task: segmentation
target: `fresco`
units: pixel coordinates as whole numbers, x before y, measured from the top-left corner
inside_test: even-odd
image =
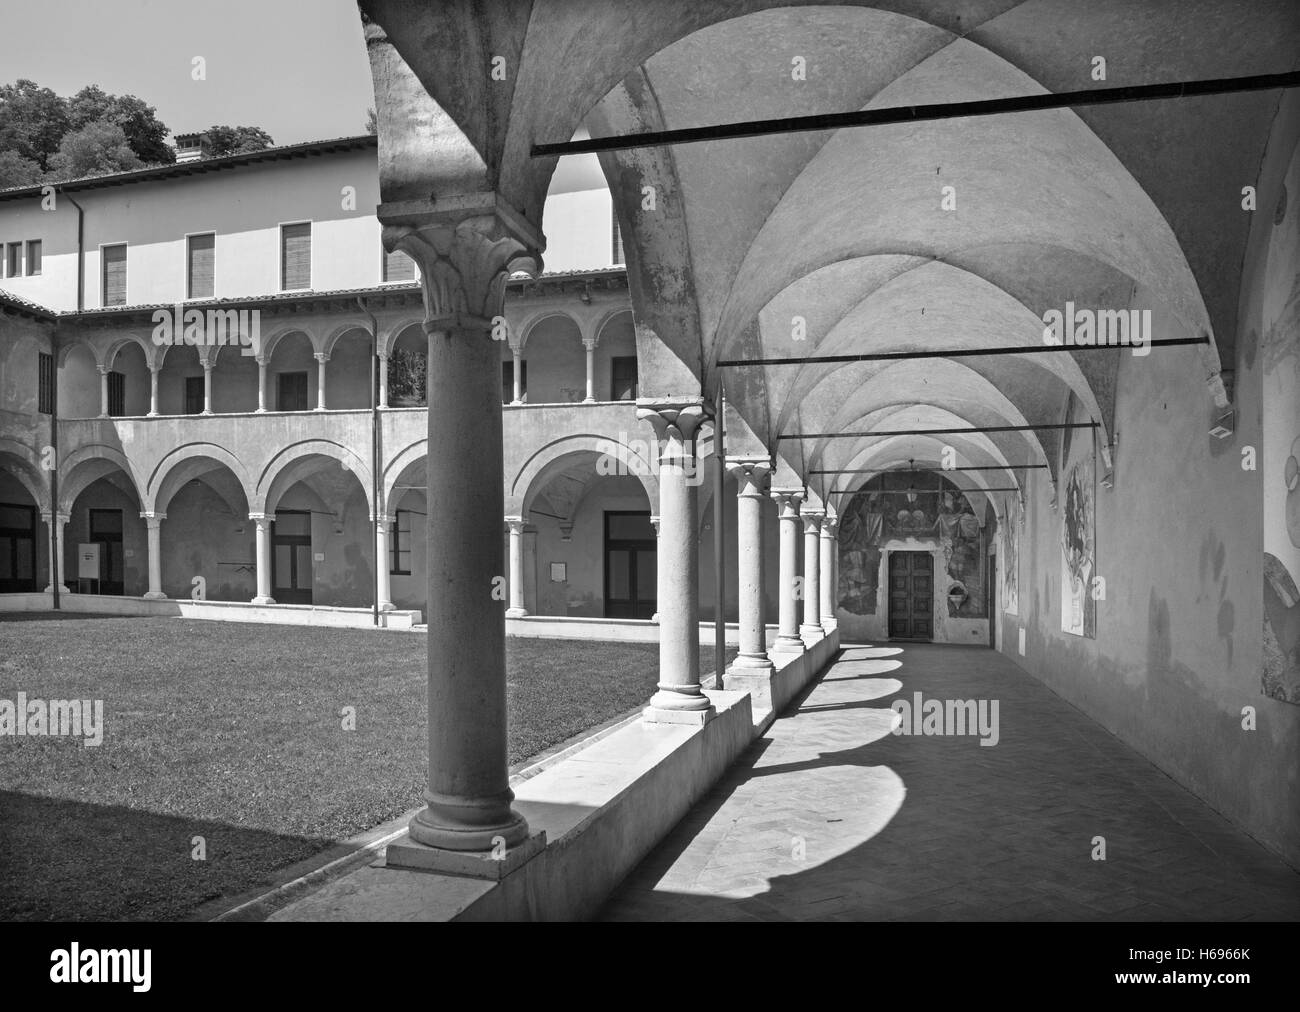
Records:
[[[1013,508],[1009,508],[1002,529],[1002,549],[999,555],[1001,568],[1001,602],[1004,613],[1013,616],[1018,616],[1019,523]]]
[[[1095,639],[1096,604],[1091,593],[1091,584],[1095,566],[1095,471],[1091,441],[1080,440],[1074,446],[1075,458],[1065,475],[1060,498],[1060,510],[1062,518],[1061,569],[1062,603],[1062,630],[1070,634]]]
[[[839,607],[854,615],[876,615],[882,547],[890,540],[912,540],[942,549],[949,617],[988,617],[985,569],[987,562],[987,544],[984,532],[969,501],[960,490],[936,473],[893,472],[874,477],[855,495],[840,517],[840,570],[838,596]]]

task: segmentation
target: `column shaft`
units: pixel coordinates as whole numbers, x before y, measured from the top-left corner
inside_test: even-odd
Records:
[[[823,632],[820,622],[820,525],[824,514],[820,511],[807,511],[803,514],[804,536],[803,622],[800,628],[800,636],[821,636]]]
[[[258,401],[257,412],[266,412],[266,393],[267,361],[263,356],[257,356],[258,374]]]
[[[594,402],[594,354],[595,342],[584,339],[586,372],[586,394],[585,398],[586,402]]]
[[[212,414],[212,365],[207,362],[203,363],[204,377],[204,408],[202,413],[206,415]]]
[[[318,364],[318,401],[316,410],[321,411],[326,410],[326,371],[325,366],[330,356],[320,353],[315,353]]]
[[[820,561],[820,621],[823,629],[829,629],[835,623],[835,567],[838,542],[836,536],[837,521],[828,516],[823,522],[820,539],[821,556]]]
[[[393,518],[387,517],[377,517],[375,523],[376,571],[378,575],[378,607],[381,612],[395,609],[391,598],[391,569],[389,533]]]
[[[780,541],[779,599],[779,630],[778,637],[773,646],[774,651],[795,652],[802,651],[804,644],[799,635],[796,590],[799,532],[799,506],[802,496],[802,489],[774,489],[771,493],[778,506]]]
[[[388,358],[386,354],[379,356],[379,381],[378,404],[379,408],[388,408]]]
[[[733,668],[772,668],[772,663],[767,653],[764,606],[764,545],[762,521],[763,515],[764,485],[771,465],[766,461],[735,460],[727,463],[737,482],[738,603],[739,651]]]
[[[142,513],[141,516],[146,520],[147,530],[148,574],[148,590],[143,596],[147,599],[165,599],[161,584],[161,521],[165,518],[165,514],[155,513]]]
[[[159,415],[158,403],[159,381],[159,370],[150,368],[150,405],[149,416],[152,417]]]
[[[524,599],[524,582],[523,547],[524,521],[522,517],[506,517],[509,530],[509,590],[510,606],[506,613],[507,617],[522,617],[527,615]]]
[[[250,518],[256,523],[256,573],[257,592],[252,604],[267,605],[276,603],[271,595],[271,525],[274,519],[274,514],[250,514]]]

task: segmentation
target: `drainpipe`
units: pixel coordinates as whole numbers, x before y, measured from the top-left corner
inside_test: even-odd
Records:
[[[84,210],[65,189],[62,194],[78,211],[77,242],[78,260],[77,303],[77,311],[81,312],[84,308],[84,275],[85,271],[84,256]]]
[[[372,499],[375,511],[375,519],[372,531],[372,549],[375,555],[372,620],[375,627],[379,627],[379,593],[380,577],[379,566],[387,564],[387,560],[378,558],[378,526],[384,522],[384,515],[379,502],[379,472],[380,444],[378,410],[376,394],[378,372],[377,323],[363,297],[357,296],[355,302],[368,321],[371,341],[370,368],[370,402],[372,427],[371,438]]]
[[[60,527],[58,520],[58,467],[59,458],[58,429],[58,356],[61,333],[56,328],[52,332],[53,373],[50,424],[50,444],[53,450],[53,462],[55,466],[50,469],[50,525],[51,568],[50,581],[53,593],[52,610],[60,610],[61,582],[64,574],[61,570],[59,545]]]

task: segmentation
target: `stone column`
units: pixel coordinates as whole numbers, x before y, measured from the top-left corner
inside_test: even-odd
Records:
[[[732,458],[727,461],[727,467],[737,481],[738,597],[739,653],[732,665],[733,669],[769,669],[773,667],[766,648],[764,602],[764,544],[762,523],[763,507],[771,466],[768,458]]]
[[[271,594],[271,526],[274,519],[274,513],[250,513],[248,518],[256,523],[256,559],[255,563],[256,573],[257,593],[251,603],[258,605],[276,604]]]
[[[378,403],[378,408],[388,408],[388,356],[385,352],[378,355],[379,363],[379,380]]]
[[[660,495],[657,576],[657,602],[660,631],[660,667],[658,689],[646,711],[646,720],[703,722],[713,710],[700,685],[699,656],[699,612],[697,510],[699,473],[696,440],[702,424],[708,420],[707,407],[700,398],[638,400],[638,418],[651,423],[657,440]]]
[[[513,392],[512,404],[518,404],[522,403],[522,356],[521,349],[517,348],[512,348],[512,359],[513,363],[512,368]]]
[[[110,371],[108,366],[102,365],[98,367],[101,377],[101,409],[99,417],[104,418],[109,417],[109,398],[108,375]]]
[[[585,402],[590,403],[595,402],[594,389],[594,350],[596,346],[596,339],[584,338],[583,343],[585,350],[586,372],[586,391]]]
[[[202,414],[209,415],[213,414],[212,407],[212,380],[213,364],[209,362],[205,361],[201,363],[204,371],[204,406]]]
[[[391,595],[391,569],[389,535],[394,518],[386,516],[372,517],[372,521],[375,525],[376,569],[378,576],[378,607],[381,612],[394,610]]]
[[[820,620],[823,630],[828,631],[836,624],[835,614],[836,596],[836,566],[838,550],[837,531],[838,518],[827,514],[822,524],[820,538]]]
[[[62,588],[65,573],[64,562],[64,544],[65,528],[70,518],[70,514],[60,513],[54,513],[53,520],[50,513],[42,513],[42,518],[48,527],[53,522],[55,526],[54,536],[55,542],[55,548],[54,557],[49,560],[49,583],[45,589],[47,593],[53,593],[55,582]]]
[[[802,488],[772,489],[770,494],[777,504],[780,526],[779,611],[779,633],[772,650],[782,652],[801,652],[805,646],[799,634],[797,603],[795,593],[798,561],[799,509],[803,496]]]
[[[139,515],[145,520],[147,526],[148,578],[149,590],[142,596],[146,599],[157,600],[165,599],[166,596],[162,590],[161,569],[161,540],[160,533],[161,523],[166,517],[165,513],[153,512],[143,512]]]
[[[660,534],[660,517],[657,515],[651,515],[649,519],[654,531],[656,542],[656,562],[658,565],[658,545]],[[652,615],[651,620],[653,624],[658,624],[659,620],[658,603],[658,598],[656,595],[656,610]],[[658,594],[658,588],[655,593]]]
[[[159,413],[158,407],[159,379],[159,368],[150,365],[150,408],[148,413],[148,417],[157,417]]]
[[[506,617],[522,617],[528,615],[524,602],[524,564],[523,537],[525,521],[521,516],[505,517],[509,530],[509,607],[506,612]]]
[[[503,315],[506,279],[513,270],[539,271],[541,237],[526,220],[507,208],[499,195],[481,194],[474,210],[404,212],[406,224],[384,226],[384,246],[408,253],[419,267],[426,310],[424,328],[428,337],[428,470],[449,491],[432,502],[428,514],[428,774],[427,805],[410,822],[409,838],[388,846],[389,865],[439,867],[453,860],[445,851],[489,852],[506,847],[505,860],[523,860],[530,852],[528,822],[511,807],[514,796],[508,781],[506,716],[505,610],[495,592],[504,567],[501,525],[504,514],[500,346],[492,340],[492,318]],[[484,865],[504,869],[484,855]]]
[[[809,637],[818,638],[823,635],[820,619],[820,532],[824,511],[810,508],[802,513],[804,529],[803,612],[803,621],[799,629],[800,634],[806,641]]]
[[[258,368],[258,405],[256,410],[257,414],[266,412],[266,390],[267,368],[267,358],[263,355],[255,356]]]
[[[315,352],[314,356],[318,364],[318,394],[316,411],[322,411],[326,410],[326,373],[325,366],[329,359],[330,355],[319,352]]]

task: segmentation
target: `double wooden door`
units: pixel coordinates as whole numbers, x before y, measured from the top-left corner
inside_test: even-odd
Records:
[[[889,635],[891,639],[931,640],[933,636],[933,607],[934,589],[933,558],[928,552],[891,552],[889,556]]]

